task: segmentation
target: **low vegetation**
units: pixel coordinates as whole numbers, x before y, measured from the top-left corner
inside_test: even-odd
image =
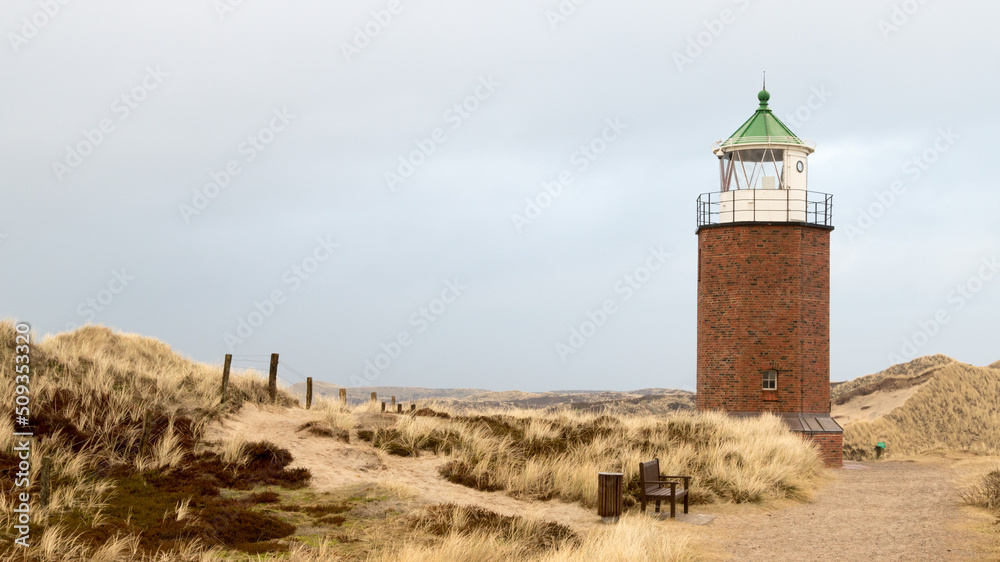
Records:
[[[997,512],[1000,516],[1000,467],[986,474],[979,483],[967,490],[962,494],[962,498],[967,504],[991,510]]]
[[[976,484],[962,493],[962,500],[969,505],[985,509],[989,511],[997,517],[993,524],[997,526],[997,531],[1000,532],[1000,466],[983,476],[981,480]]]
[[[454,482],[486,491],[504,490],[516,496],[543,500],[558,498],[594,507],[597,492],[595,474],[604,471],[624,472],[626,481],[626,506],[638,504],[638,467],[641,462],[658,456],[664,474],[687,474],[694,475],[692,500],[698,502],[724,501],[755,502],[777,499],[806,499],[815,486],[823,467],[812,445],[787,431],[778,418],[740,419],[718,414],[676,414],[669,416],[612,417],[576,411],[549,413],[507,410],[476,416],[451,415],[443,419],[427,409],[423,415],[402,416],[392,425],[360,430],[358,437],[394,455],[415,456],[425,452],[449,455],[452,460],[443,467],[442,475]]]
[[[219,397],[220,367],[187,361],[156,340],[89,326],[31,345],[31,426],[35,432],[33,460],[51,459],[51,499],[47,508],[33,504],[32,547],[15,549],[11,499],[18,459],[12,455],[14,427],[9,418],[0,419],[0,560],[204,560],[235,559],[334,560],[694,560],[698,549],[685,533],[664,533],[661,521],[625,515],[620,524],[582,533],[556,522],[449,504],[433,504],[400,482],[366,485],[343,492],[317,492],[309,488],[310,472],[294,466],[290,452],[255,435],[234,434],[216,443],[205,442],[206,428],[250,403],[266,408],[294,406],[294,399],[280,391],[277,406],[270,405],[265,381],[254,372],[233,372],[226,402]],[[622,471],[626,478],[626,507],[637,503],[639,462],[658,456],[664,473],[693,475],[694,502],[756,502],[808,498],[823,471],[814,446],[787,431],[777,418],[743,419],[678,412],[667,416],[610,414],[608,408],[467,411],[428,406],[404,415],[381,415],[373,403],[351,408],[319,401],[315,419],[296,426],[296,434],[351,446],[367,443],[389,454],[405,457],[446,456],[440,477],[481,490],[500,490],[523,499],[559,499],[594,507],[597,471]],[[13,380],[15,332],[12,322],[0,322],[0,375]],[[32,464],[33,496],[38,497],[39,464]],[[0,399],[13,402],[13,386],[5,385]]]
[[[683,562],[701,559],[688,536],[683,532],[663,533],[662,523],[650,518],[625,516],[618,524],[596,530],[581,538],[568,528],[552,522],[542,522],[528,518],[500,516],[486,509],[466,508],[445,505],[431,507],[414,520],[415,525],[441,538],[430,544],[411,541],[401,547],[387,546],[375,551],[372,559],[411,562],[506,562],[512,560],[540,562],[556,562],[585,560],[618,561]]]
[[[305,486],[310,476],[306,469],[287,469],[292,459],[288,452],[266,442],[241,443],[226,456],[202,443],[204,426],[247,402],[268,403],[266,383],[248,373],[233,373],[230,384],[230,399],[223,405],[219,395],[219,369],[180,358],[161,342],[96,327],[87,327],[31,345],[29,427],[34,433],[31,456],[32,494],[37,500],[41,459],[51,459],[50,504],[44,508],[34,502],[30,549],[12,548],[15,530],[11,501],[19,459],[12,454],[15,428],[10,417],[0,418],[0,540],[5,547],[4,559],[18,560],[198,558],[210,546],[254,552],[287,548],[271,541],[288,535],[296,529],[278,517],[256,510],[253,502],[221,494],[222,489],[241,490],[268,485],[291,489]],[[11,322],[0,322],[0,372],[5,380],[14,380],[15,328]],[[14,385],[4,385],[0,401],[14,403]],[[286,393],[279,400],[286,405],[295,403]]]

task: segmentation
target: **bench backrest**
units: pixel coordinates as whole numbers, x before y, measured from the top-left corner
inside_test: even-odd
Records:
[[[640,477],[643,482],[642,488],[644,492],[647,491],[652,491],[659,488],[659,484],[650,484],[650,482],[656,483],[659,479],[659,463],[657,458],[652,459],[654,460],[640,463]]]

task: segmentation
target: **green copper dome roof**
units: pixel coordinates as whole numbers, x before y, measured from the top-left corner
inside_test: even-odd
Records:
[[[771,94],[765,89],[760,91],[757,97],[760,103],[759,107],[752,116],[727,139],[718,146],[723,147],[742,144],[776,143],[781,144],[807,144],[798,137],[772,113],[767,104]]]

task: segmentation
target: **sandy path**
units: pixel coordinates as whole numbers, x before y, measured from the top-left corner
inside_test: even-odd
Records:
[[[401,484],[405,490],[415,494],[418,503],[451,503],[484,507],[501,514],[526,516],[560,522],[582,531],[601,524],[595,511],[557,500],[543,502],[518,500],[500,492],[483,492],[449,482],[439,475],[438,469],[447,459],[427,453],[418,458],[403,458],[385,454],[362,442],[347,444],[325,437],[318,437],[297,429],[304,423],[323,418],[321,413],[300,408],[259,408],[249,403],[235,416],[218,425],[208,428],[206,438],[210,441],[220,441],[240,432],[248,440],[268,440],[290,451],[294,459],[290,467],[307,467],[312,473],[311,487],[320,492],[336,490],[348,486],[367,483],[383,483]]]
[[[752,561],[863,560],[893,561],[986,560],[990,557],[978,548],[984,538],[969,529],[967,514],[960,506],[950,467],[942,461],[893,461],[878,463],[849,463],[844,466],[859,467],[836,470],[837,476],[818,493],[813,502],[779,510],[726,507],[705,531],[734,559]]]

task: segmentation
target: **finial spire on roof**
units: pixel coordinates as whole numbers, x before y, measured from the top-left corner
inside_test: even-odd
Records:
[[[763,71],[762,88],[758,95],[758,99],[760,102],[759,110],[768,110],[768,106],[767,103],[769,99],[770,95],[766,89],[766,71]]]

